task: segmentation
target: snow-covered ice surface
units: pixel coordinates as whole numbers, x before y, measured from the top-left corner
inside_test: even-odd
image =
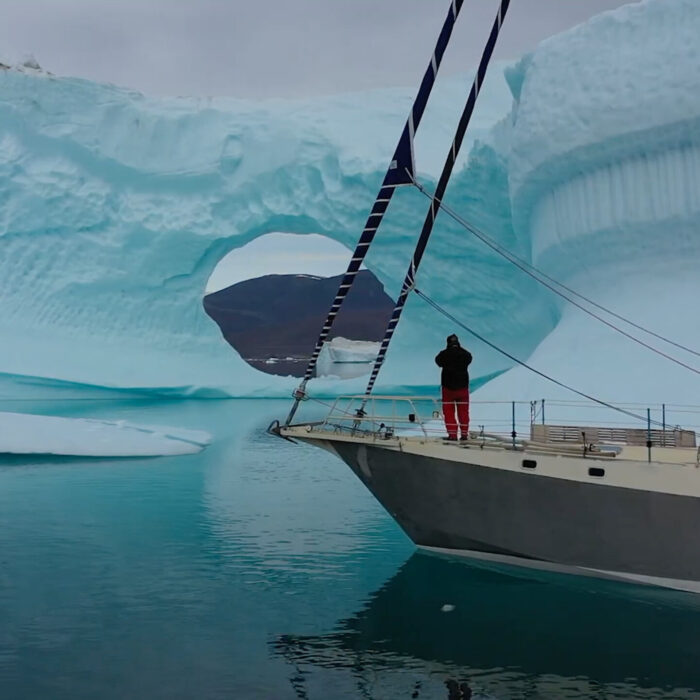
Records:
[[[268,232],[319,233],[353,247],[408,111],[415,90],[396,89],[301,101],[155,100],[123,89],[38,73],[0,70],[0,246],[0,371],[108,386],[145,388],[180,395],[286,396],[298,380],[259,373],[237,357],[202,310],[201,299],[211,272],[223,255]],[[689,346],[700,347],[697,303],[700,293],[700,91],[700,4],[695,0],[646,0],[605,14],[544,42],[518,64],[492,66],[446,199],[461,214],[510,249],[593,299]],[[447,217],[440,216],[419,276],[419,287],[484,336],[551,375],[607,399],[700,403],[697,378],[565,307],[526,276],[490,252]],[[439,380],[432,358],[454,328],[415,297],[410,301],[380,375],[377,392],[434,384]],[[398,292],[426,207],[426,200],[413,189],[399,191],[367,263],[392,296]],[[440,79],[417,139],[416,156],[421,177],[428,186],[439,170],[470,84],[470,76]],[[481,390],[486,398],[542,398],[559,392],[541,379],[517,369],[504,373]],[[508,368],[511,363],[460,334],[475,355],[473,378]],[[363,391],[363,377],[345,382],[314,380],[314,393]]]
[[[0,412],[0,454],[108,457],[138,457],[189,454],[201,451],[210,442],[210,436],[206,432],[161,426],[143,426],[120,421],[114,421],[58,417],[8,412]]]

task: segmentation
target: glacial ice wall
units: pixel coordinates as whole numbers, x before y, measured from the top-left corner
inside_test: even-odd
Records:
[[[353,247],[413,98],[413,89],[394,89],[301,101],[151,99],[127,90],[25,71],[0,70],[0,371],[111,386],[153,388],[162,392],[243,395],[286,395],[296,382],[252,371],[226,344],[200,304],[209,275],[223,255],[268,232],[320,233]],[[700,4],[695,0],[646,0],[603,15],[544,42],[516,65],[491,68],[446,200],[461,214],[514,251],[599,302],[695,348],[700,345],[697,317],[700,205]],[[556,377],[608,398],[698,401],[696,379],[560,303],[445,217],[440,216],[419,277],[420,287],[491,340]],[[431,359],[453,327],[413,298],[394,339],[378,389],[435,384],[438,375]],[[392,295],[396,293],[426,209],[426,200],[414,190],[399,191],[367,263]],[[469,76],[440,79],[415,144],[419,173],[428,186],[439,171],[469,87]],[[482,397],[537,398],[558,393],[534,375],[514,368],[486,385]],[[474,377],[508,368],[508,361],[466,339],[475,351]],[[337,383],[317,380],[314,392],[337,391]],[[363,389],[362,379],[340,384],[345,393]]]
[[[507,73],[516,101],[512,112],[507,159],[513,229],[521,240],[529,241],[532,262],[551,275],[606,307],[696,350],[700,349],[700,271],[700,43],[700,4],[694,0],[649,0],[597,16],[586,24],[547,40]],[[561,304],[561,320],[529,359],[532,365],[584,391],[611,401],[700,403],[700,377],[649,352],[567,304]],[[567,393],[519,367],[503,374],[481,392],[482,398],[563,396]],[[644,335],[644,340],[692,366],[700,367],[697,357]],[[634,329],[609,319],[636,334]]]
[[[586,24],[545,41],[511,73],[524,72],[515,110],[508,162],[514,227],[530,238],[537,264],[557,264],[556,247],[575,238],[586,238],[602,231],[619,229],[626,221],[636,226],[646,223],[656,224],[678,216],[686,217],[700,209],[700,92],[700,45],[697,40],[700,23],[700,4],[692,0],[650,1],[623,7],[592,19]],[[607,244],[626,246],[631,242],[614,235]]]
[[[171,393],[288,395],[296,381],[264,375],[248,367],[223,340],[216,326],[202,311],[202,298],[210,273],[225,254],[270,231],[326,234],[352,249],[414,95],[411,88],[305,101],[155,100],[112,86],[12,70],[0,70],[0,337],[0,371],[100,385],[151,388]],[[425,286],[451,305],[463,300],[467,285],[476,295],[468,313],[473,317],[489,313],[495,295],[505,308],[517,309],[521,298],[504,284],[494,292],[493,276],[506,280],[509,270],[495,259],[469,270],[453,252],[461,231],[445,222],[422,279]],[[449,330],[414,301],[389,358],[384,379],[395,384],[434,382],[433,354]],[[395,295],[427,205],[419,192],[400,192],[368,264]],[[471,80],[468,75],[443,81],[427,114],[416,147],[425,177],[438,170]],[[470,138],[487,137],[491,125],[510,109],[511,98],[501,71],[496,66],[476,115]],[[469,196],[495,179],[489,157],[474,157],[474,166],[457,176],[453,190]],[[532,347],[542,334],[528,332],[527,319],[506,333],[519,347]],[[506,196],[498,209],[485,214],[510,236]],[[343,384],[344,390],[359,391],[364,380]],[[333,390],[333,383],[318,381],[317,391]],[[497,171],[505,195],[505,170]],[[484,372],[499,366],[484,359]]]

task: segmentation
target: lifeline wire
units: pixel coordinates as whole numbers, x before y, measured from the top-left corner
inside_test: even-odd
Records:
[[[661,340],[693,354],[700,356],[697,352],[643,327],[611,311],[587,298],[547,275],[535,267],[524,261],[505,249],[433,196],[419,183],[414,180],[415,186],[427,197],[438,204],[450,217],[500,255],[548,289],[597,320],[636,343],[669,360],[688,370],[700,375],[699,370],[648,344],[594,313],[542,279],[544,278],[588,303],[621,320]]]

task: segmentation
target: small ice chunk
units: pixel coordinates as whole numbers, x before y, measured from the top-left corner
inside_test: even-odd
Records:
[[[451,612],[455,610],[455,605],[451,604],[444,604],[441,609],[442,612]]]
[[[338,363],[368,363],[374,361],[380,349],[381,343],[373,341],[352,340],[341,337],[335,337],[330,341],[328,351],[332,361]]]

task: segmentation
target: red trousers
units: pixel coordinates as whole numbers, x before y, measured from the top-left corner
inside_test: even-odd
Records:
[[[457,413],[461,435],[464,438],[468,437],[469,421],[469,393],[468,388],[453,390],[442,387],[442,402],[444,418],[449,438],[457,438],[457,423],[455,419],[455,404],[457,408]]]

